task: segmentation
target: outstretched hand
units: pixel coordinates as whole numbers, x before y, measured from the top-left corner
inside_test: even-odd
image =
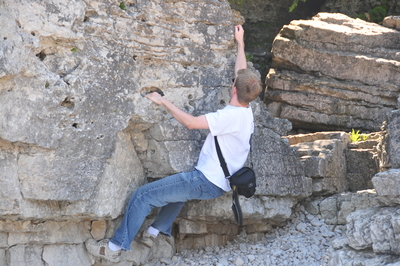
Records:
[[[145,95],[145,97],[157,104],[160,105],[161,105],[164,98],[158,93],[156,92],[151,92],[153,93],[149,93]]]
[[[235,25],[235,38],[238,44],[240,45],[244,43],[244,30],[242,26],[241,25],[237,25],[236,27]]]

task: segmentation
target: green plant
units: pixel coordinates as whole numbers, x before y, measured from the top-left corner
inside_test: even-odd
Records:
[[[370,137],[370,134],[360,133],[360,130],[355,131],[353,128],[350,134],[350,138],[351,142],[365,141],[366,140]]]
[[[366,134],[362,133],[361,136],[361,140],[364,141],[369,139],[370,135],[371,134]]]
[[[227,1],[231,4],[235,4],[241,7],[243,5],[243,1],[245,0],[229,0]]]
[[[378,6],[369,11],[370,19],[370,21],[375,22],[375,23],[382,22],[385,17],[386,17],[387,13],[387,11],[385,7],[381,6]]]
[[[296,7],[298,6],[299,0],[293,0],[293,2],[291,6],[289,8],[289,12],[293,12]],[[306,0],[305,0],[301,0],[299,1],[306,2]]]
[[[78,51],[79,50],[75,47],[71,49],[72,53],[73,51],[74,53]]]
[[[353,128],[350,134],[350,138],[351,142],[355,142],[359,141],[360,135],[360,131],[358,130],[359,131],[355,131]]]
[[[387,16],[387,12],[388,8],[389,8],[387,4],[387,0],[383,0],[381,4],[368,11],[368,12],[363,14],[357,15],[357,18],[364,19],[362,20],[378,23],[382,22],[385,17]]]
[[[124,2],[120,2],[120,3],[119,7],[123,10],[126,10],[127,9],[125,3]]]
[[[253,59],[253,55],[249,54],[246,54],[246,61],[251,61]]]

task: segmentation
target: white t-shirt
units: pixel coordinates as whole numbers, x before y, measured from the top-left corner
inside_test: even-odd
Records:
[[[251,107],[236,107],[229,105],[224,108],[214,113],[205,114],[210,130],[210,132],[207,137],[201,151],[196,169],[200,170],[207,178],[211,182],[225,191],[230,191],[231,187],[223,172],[216,150],[214,136],[218,136],[218,141],[224,158],[226,162],[230,175],[242,168],[247,159],[248,154],[250,150],[250,137],[254,130],[254,122],[253,113]]]

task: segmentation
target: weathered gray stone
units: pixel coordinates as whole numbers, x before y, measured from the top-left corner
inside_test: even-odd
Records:
[[[124,254],[124,260],[133,263],[133,265],[139,265],[143,264],[147,260],[164,258],[171,258],[173,255],[175,250],[174,245],[174,240],[172,237],[168,237],[163,235],[156,238],[153,247],[150,249],[137,241],[133,241],[130,247],[132,249]]]
[[[287,142],[283,141],[278,134],[267,128],[260,127],[255,129],[255,135],[252,141],[252,150],[250,156],[250,160],[255,171],[258,181],[256,194],[260,195],[275,196],[287,196],[299,198],[304,198],[310,195],[312,190],[310,178],[304,176],[304,171],[300,161],[295,151],[291,149]]]
[[[348,242],[347,243],[347,238],[345,237],[339,237],[341,238],[337,238],[332,241],[332,247],[335,249],[340,249],[346,246]]]
[[[359,191],[356,193],[342,193],[338,198],[338,224],[345,225],[346,223],[346,217],[351,213],[357,210],[361,210],[366,209],[373,207],[381,206],[375,191],[371,190],[366,190],[364,191]]]
[[[354,212],[347,216],[347,237],[349,246],[357,250],[372,248],[377,253],[382,253],[396,255],[400,255],[400,245],[397,239],[399,238],[400,230],[400,212],[399,208],[391,207],[387,207],[385,208],[372,208]]]
[[[400,169],[392,169],[387,171],[378,173],[372,178],[372,182],[376,191],[379,196],[379,201],[383,204],[387,206],[396,206],[400,204],[400,193],[399,189],[400,179]]]
[[[348,182],[349,186],[349,190],[354,192],[359,190],[372,189],[373,187],[371,179],[379,170],[379,164],[378,159],[376,155],[372,153],[370,149],[347,149],[345,152],[347,169],[346,178]]]
[[[400,168],[400,111],[398,110],[391,112],[388,116],[387,133],[389,136],[388,150],[391,166],[393,168]]]
[[[379,212],[379,208],[369,208],[371,209],[357,211],[352,213],[346,217],[347,225],[347,237],[349,246],[357,250],[361,250],[373,247],[372,246],[372,240],[371,233],[369,225],[370,225],[370,217]]]
[[[5,255],[6,253],[4,249],[0,249],[0,264],[2,265],[6,265],[6,255]]]
[[[42,257],[43,247],[39,245],[17,245],[12,247],[8,250],[6,255],[8,263],[8,266],[19,266],[24,265],[41,266],[45,266],[44,261],[43,263]]]
[[[65,222],[47,221],[43,223],[26,223],[14,222],[14,232],[9,232],[8,237],[8,244],[11,246],[18,244],[38,243],[39,244],[55,244],[59,243],[72,244],[80,244],[90,237],[90,232],[89,234],[87,223],[83,222]]]
[[[352,249],[348,248],[344,248],[334,252],[332,257],[327,266],[347,266],[351,265],[370,266],[396,266],[400,265],[400,259],[396,256],[377,254],[371,251],[356,252]]]
[[[0,195],[1,199],[0,204],[0,213],[7,215],[18,214],[20,211],[20,207],[18,203],[21,199],[21,194],[19,190],[18,171],[18,167],[17,163],[18,159],[18,150],[8,143],[0,140],[0,168],[3,169],[0,173]]]
[[[240,197],[240,202],[243,214],[243,221],[245,225],[254,223],[260,220],[265,220],[272,224],[283,224],[291,215],[293,206],[297,203],[297,200],[291,197],[284,197],[280,198],[263,196],[257,196],[247,199],[241,196]],[[202,221],[215,222],[223,220],[230,220],[234,222],[233,212],[231,208],[232,202],[232,197],[231,193],[227,193],[218,199],[202,201],[191,201],[186,203],[180,213],[179,217],[191,220],[198,220]]]
[[[8,246],[7,241],[8,235],[5,233],[1,232],[0,235],[0,248],[7,248],[9,245]]]
[[[292,21],[290,25],[284,26],[279,34],[275,39],[272,50],[273,54],[273,68],[268,75],[266,98],[272,116],[289,119],[292,123],[294,128],[306,128],[330,130],[359,128],[371,131],[378,131],[388,112],[395,109],[399,91],[399,81],[400,58],[396,52],[399,47],[400,32],[375,24],[353,19],[344,15],[337,14],[320,13],[311,20]]]
[[[86,251],[83,244],[78,245],[56,245],[44,246],[43,251],[43,261],[49,266],[72,265],[91,266],[92,264]]]
[[[337,199],[332,197],[322,200],[319,205],[320,209],[321,217],[324,219],[327,224],[337,224],[337,211],[338,213],[337,206]]]
[[[63,264],[61,256],[51,257],[51,253],[69,252],[75,264],[86,264],[87,260],[80,248],[86,238],[110,237],[133,191],[146,182],[193,168],[203,141],[208,132],[188,130],[181,125],[166,111],[141,96],[142,88],[150,86],[160,87],[168,98],[180,108],[194,115],[199,115],[222,108],[228,103],[233,74],[236,46],[234,42],[232,25],[243,23],[243,18],[235,11],[231,10],[227,1],[126,1],[126,11],[119,7],[119,2],[72,1],[63,2],[11,1],[7,0],[2,3],[0,15],[2,41],[0,45],[0,118],[0,167],[5,170],[0,175],[0,216],[19,220],[0,220],[0,230],[8,241],[1,246],[17,245],[6,252],[16,257],[26,254],[21,244],[47,248],[38,262],[52,265]],[[311,179],[304,177],[301,164],[286,140],[280,138],[292,128],[289,121],[271,117],[261,101],[256,101],[251,105],[254,110],[256,130],[253,139],[253,150],[248,162],[258,168],[259,187],[256,198],[249,200],[242,199],[246,224],[259,223],[251,228],[255,239],[272,225],[282,225],[289,218],[295,203],[311,194]],[[199,239],[186,246],[223,245],[238,233],[238,227],[234,224],[230,195],[210,207],[209,203],[188,203],[188,212],[182,211],[181,219],[200,221],[198,233],[205,232]],[[150,257],[169,257],[175,249],[171,239],[167,238],[157,244],[149,254],[138,248],[140,255],[128,253],[121,265],[142,262]],[[89,263],[97,261],[90,257]],[[112,223],[105,219],[115,219]]]
[[[348,187],[348,183],[346,179],[346,160],[344,152],[347,146],[348,141],[348,135],[343,132],[321,132],[317,133],[303,134],[295,136],[288,136],[287,138],[292,147],[296,149],[298,155],[301,159],[304,169],[306,177],[312,178],[313,192],[314,195],[329,194],[346,191]]]
[[[304,205],[306,210],[310,213],[319,217],[324,220],[326,224],[331,225],[346,225],[346,217],[351,213],[358,210],[362,210],[367,209],[373,207],[377,207],[382,206],[378,198],[374,190],[366,190],[364,191],[359,191],[356,193],[346,192],[334,195],[327,198],[312,199],[310,198],[306,199]]]
[[[207,226],[205,223],[201,223],[187,220],[188,219],[181,219],[178,224],[179,226],[179,233],[182,234],[205,234],[209,231],[207,231]]]
[[[2,4],[1,15],[3,41],[1,45],[3,53],[0,74],[2,78],[0,104],[0,140],[11,149],[1,149],[1,165],[7,167],[9,178],[2,178],[6,183],[0,190],[0,195],[5,194],[1,209],[3,215],[10,214],[22,217],[75,216],[117,217],[122,211],[127,198],[134,188],[145,182],[145,174],[160,173],[152,177],[158,177],[192,167],[196,159],[193,155],[199,150],[201,140],[193,134],[179,134],[168,137],[166,128],[176,128],[175,132],[181,131],[177,125],[170,126],[170,116],[139,94],[142,87],[154,85],[161,87],[168,98],[173,99],[177,106],[195,114],[212,111],[223,106],[220,102],[220,96],[226,102],[229,97],[230,77],[233,72],[234,53],[225,52],[234,49],[231,26],[243,21],[237,12],[230,10],[228,2],[210,1],[205,4],[194,1],[176,2],[152,1],[139,1],[127,3],[127,10],[122,10],[117,2],[84,2],[61,3],[54,1],[43,4],[32,1],[6,1]],[[126,128],[135,128],[137,136],[144,135],[144,142],[136,147],[131,144]],[[149,130],[155,123],[161,133],[161,146],[152,149],[155,137],[149,136]],[[46,200],[70,202],[56,209]],[[159,166],[161,155],[165,155],[163,167]],[[107,203],[109,198],[117,199],[112,203]]]
[[[372,181],[376,190],[376,191],[379,196],[398,197],[400,196],[400,169],[391,169],[391,170],[384,172],[378,173],[373,177]]]

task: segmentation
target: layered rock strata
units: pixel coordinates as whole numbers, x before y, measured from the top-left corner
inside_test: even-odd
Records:
[[[117,1],[7,1],[2,2],[0,12],[0,157],[0,216],[2,224],[0,231],[0,265],[62,265],[98,265],[102,263],[87,254],[83,245],[85,239],[91,237],[98,239],[111,236],[118,225],[127,201],[134,190],[142,184],[177,172],[192,170],[207,131],[190,131],[183,127],[164,110],[141,96],[146,87],[160,87],[168,99],[194,116],[218,110],[228,104],[234,67],[236,47],[233,36],[233,26],[243,23],[243,18],[224,1],[126,1],[122,4]],[[255,237],[270,229],[272,224],[283,224],[289,218],[296,203],[311,194],[311,179],[305,177],[300,161],[286,140],[280,138],[291,129],[291,124],[286,120],[272,118],[259,100],[252,104],[256,117],[252,151],[247,164],[254,166],[259,180],[256,198],[243,202],[246,227]],[[174,227],[182,231],[181,235],[175,232],[176,246],[173,238],[160,238],[161,249],[144,250],[134,241],[131,248],[136,252],[126,253],[122,265],[139,264],[150,258],[169,257],[178,247],[188,248],[225,243],[239,232],[230,207],[231,201],[229,194],[219,200],[201,203],[189,202]],[[157,210],[153,211],[143,226],[148,226]]]
[[[342,245],[338,247],[329,265],[399,265],[399,245],[398,241],[399,235],[399,212],[400,214],[399,188],[400,168],[391,168],[393,169],[378,173],[371,179],[377,195],[372,197],[369,206],[364,205],[365,209],[357,209],[346,216],[346,221],[347,231]],[[397,135],[393,134],[387,134],[386,139],[386,143],[392,143],[389,151],[388,154],[395,155],[399,147],[399,143],[393,140],[397,140]],[[398,124],[396,118],[400,117],[397,110],[390,113],[388,121],[387,128],[396,128]]]
[[[345,153],[347,165],[346,178],[348,182],[349,187],[349,191],[356,192],[362,190],[368,189],[372,189],[373,185],[371,180],[375,174],[381,171],[379,157],[379,152],[378,147],[382,140],[381,134],[374,133],[367,135],[367,140],[360,141],[349,143]]]
[[[378,131],[388,112],[395,109],[400,87],[400,59],[397,51],[400,49],[400,32],[374,23],[370,23],[338,14],[319,13],[311,20],[292,21],[289,25],[284,26],[274,41],[272,49],[273,57],[273,67],[268,74],[267,83],[268,90],[266,94],[265,100],[272,115],[290,120],[295,128],[300,128],[318,130],[350,130],[354,128],[369,131]]]
[[[311,178],[313,183],[313,196],[326,195],[330,195],[347,191],[356,191],[369,189],[373,188],[371,180],[374,175],[380,171],[379,164],[380,164],[377,147],[382,141],[379,133],[368,134],[368,140],[354,142],[350,142],[350,137],[348,133],[338,131],[334,132],[321,132],[305,134],[292,135],[284,137],[288,140],[291,147],[295,149],[302,163],[305,172],[305,176]]]
[[[348,190],[348,182],[346,178],[346,158],[344,155],[349,139],[347,134],[343,132],[322,132],[324,133],[319,133],[289,136],[287,138],[292,147],[296,149],[301,160],[305,171],[305,175],[313,179],[313,195],[332,194]]]

